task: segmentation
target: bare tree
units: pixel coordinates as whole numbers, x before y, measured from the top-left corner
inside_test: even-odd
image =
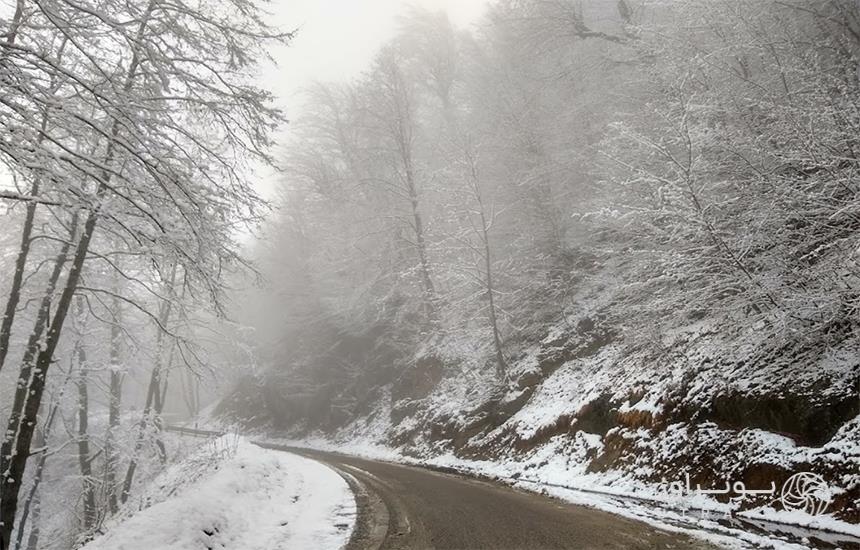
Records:
[[[4,96],[3,125],[33,138],[25,147],[3,147],[3,153],[17,169],[36,165],[52,185],[59,199],[53,202],[81,217],[81,226],[58,257],[25,353],[13,406],[0,450],[0,476],[4,485],[0,501],[0,541],[8,547],[16,513],[17,503],[44,390],[74,297],[83,291],[79,277],[100,244],[97,227],[106,235],[121,236],[143,251],[157,251],[182,264],[186,278],[219,309],[223,265],[243,262],[235,250],[235,227],[255,219],[262,205],[241,174],[244,161],[252,156],[268,161],[269,133],[281,115],[268,106],[269,95],[252,84],[251,71],[264,42],[288,38],[268,28],[253,4],[240,0],[226,0],[213,7],[152,0],[142,6],[110,1],[96,9],[83,4],[62,4],[48,10],[40,3],[17,31],[18,43],[4,43],[4,69],[16,74],[15,95]],[[63,87],[56,92],[66,98],[61,115],[53,116],[48,130],[38,132],[28,112],[46,110],[56,101],[33,83],[42,75],[63,75]],[[52,35],[69,37],[70,50],[58,62]],[[65,267],[68,274],[57,297],[53,295]],[[39,135],[45,137],[40,147],[31,147]],[[43,47],[53,55],[41,54]]]
[[[469,224],[473,234],[477,236],[480,245],[476,248],[466,241],[480,259],[482,273],[483,293],[487,301],[487,317],[494,347],[497,373],[500,378],[507,375],[508,368],[503,349],[495,295],[497,291],[494,285],[494,273],[490,234],[497,216],[497,212],[494,205],[486,205],[481,187],[480,175],[477,154],[478,153],[468,137],[464,149],[464,167],[469,189],[474,207],[469,213]]]
[[[417,115],[416,96],[400,65],[396,50],[390,49],[383,52],[378,60],[377,71],[378,76],[374,83],[380,93],[378,104],[367,109],[371,113],[389,146],[397,167],[393,189],[407,202],[411,219],[408,224],[412,237],[409,241],[414,248],[418,258],[421,284],[423,288],[425,313],[428,320],[438,322],[438,299],[432,277],[425,223],[422,212],[415,153],[415,142],[417,138]]]

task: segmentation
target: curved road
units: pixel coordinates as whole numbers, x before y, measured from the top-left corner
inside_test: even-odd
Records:
[[[347,550],[482,549],[504,550],[577,549],[714,549],[707,543],[682,535],[661,531],[647,525],[601,511],[574,505],[497,484],[415,467],[367,460],[337,454],[257,443],[262,446],[296,453],[327,463],[343,475],[356,493],[360,516]]]

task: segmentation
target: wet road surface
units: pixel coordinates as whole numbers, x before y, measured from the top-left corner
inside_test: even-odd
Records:
[[[266,447],[290,451],[327,463],[344,476],[356,492],[359,511],[358,521],[348,550],[400,550],[449,549],[466,550],[489,549],[505,550],[576,549],[715,549],[713,545],[684,535],[662,531],[648,525],[594,509],[568,504],[558,500],[491,482],[415,467],[376,461],[331,453],[262,444]]]

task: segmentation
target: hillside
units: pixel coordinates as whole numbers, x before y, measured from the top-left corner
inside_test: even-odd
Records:
[[[220,416],[297,437],[319,436],[348,446],[372,442],[411,457],[488,461],[517,476],[652,494],[677,481],[703,488],[738,485],[769,493],[712,492],[710,497],[740,510],[781,510],[779,489],[797,472],[819,475],[822,487],[805,484],[800,508],[825,499],[833,518],[860,524],[860,363],[857,176],[860,127],[860,17],[855,4],[839,0],[804,2],[533,1],[492,3],[475,29],[457,29],[441,14],[411,11],[365,72],[349,83],[318,84],[307,93],[308,115],[294,122],[294,140],[283,158],[282,209],[257,252],[267,283],[241,309],[260,368],[244,377],[219,408]]]
[[[685,474],[702,487],[720,487],[724,480],[741,481],[751,488],[766,488],[772,480],[779,488],[793,473],[811,471],[823,476],[835,496],[828,511],[850,523],[860,523],[860,403],[858,397],[859,371],[856,336],[835,333],[823,341],[788,340],[780,342],[762,338],[760,330],[727,330],[737,319],[705,317],[655,335],[651,346],[625,337],[623,331],[604,320],[613,318],[613,288],[598,285],[580,294],[563,321],[548,327],[542,338],[522,343],[512,355],[509,382],[497,382],[491,368],[492,357],[471,346],[469,335],[448,338],[417,350],[395,382],[348,389],[356,400],[351,413],[293,397],[294,387],[273,384],[270,378],[247,382],[220,405],[219,414],[292,437],[321,436],[346,446],[368,444],[392,448],[405,455],[424,459],[451,455],[470,461],[489,461],[506,465],[508,474],[576,486],[654,492],[667,482],[683,480]],[[775,497],[746,499],[740,509],[775,505]],[[329,355],[319,362],[356,360],[356,356]],[[373,349],[387,345],[383,331]],[[379,364],[381,373],[398,366]],[[323,409],[325,416],[310,416]]]

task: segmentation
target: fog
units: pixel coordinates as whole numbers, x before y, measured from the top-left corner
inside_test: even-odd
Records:
[[[689,509],[800,524],[794,534],[716,523],[708,543],[850,545],[858,520],[860,409],[858,138],[860,134],[860,4],[853,0],[672,1],[656,0],[400,0],[3,1],[0,10],[0,413],[7,422],[0,448],[0,550],[87,548],[304,548],[314,540],[337,549],[385,506],[398,532],[378,534],[383,548],[426,548],[434,541],[465,548],[588,547],[605,530],[607,544],[690,547],[702,524],[682,517]],[[622,507],[642,524],[512,493],[509,484],[613,512]],[[385,460],[494,478],[493,489],[415,468],[408,475]],[[654,526],[676,521],[691,533],[667,534]]]

